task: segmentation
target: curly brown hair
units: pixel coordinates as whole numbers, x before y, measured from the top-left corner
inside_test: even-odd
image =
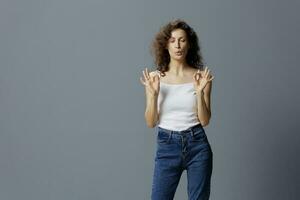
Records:
[[[180,19],[176,19],[172,21],[161,27],[159,31],[155,36],[151,46],[150,52],[154,59],[157,71],[158,69],[164,77],[165,75],[164,71],[168,71],[168,65],[170,61],[170,56],[168,51],[166,48],[168,41],[171,36],[171,32],[176,29],[183,29],[186,33],[189,46],[188,52],[186,56],[186,61],[188,65],[194,68],[202,70],[204,65],[203,60],[202,54],[200,50],[200,46],[198,41],[198,37],[196,33],[184,20]]]

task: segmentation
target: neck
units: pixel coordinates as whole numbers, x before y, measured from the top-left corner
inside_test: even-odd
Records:
[[[184,74],[185,68],[187,67],[187,63],[185,62],[180,61],[176,60],[172,60],[171,58],[171,60],[168,66],[169,66],[169,70],[168,71],[172,74],[176,76],[183,76]]]

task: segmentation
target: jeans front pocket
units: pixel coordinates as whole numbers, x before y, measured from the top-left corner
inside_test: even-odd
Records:
[[[161,131],[158,131],[157,140],[158,143],[161,144],[168,144],[171,138],[171,134]]]
[[[192,137],[191,141],[194,142],[203,142],[207,141],[207,138],[205,132],[203,128],[200,128],[196,130],[192,136]]]

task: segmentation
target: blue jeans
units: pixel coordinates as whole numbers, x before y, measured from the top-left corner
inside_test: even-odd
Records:
[[[187,170],[187,180],[188,200],[208,200],[210,195],[210,186],[213,162],[213,154],[205,132],[201,124],[199,124],[182,131],[175,131],[157,127],[156,152],[154,170],[152,187],[151,200],[173,200],[181,175],[183,170]]]

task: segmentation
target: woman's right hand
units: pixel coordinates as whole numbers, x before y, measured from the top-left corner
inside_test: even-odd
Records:
[[[158,96],[160,88],[160,78],[158,74],[156,74],[152,76],[148,73],[148,69],[146,67],[144,71],[143,69],[143,73],[144,81],[141,76],[140,79],[141,83],[145,86],[146,93],[151,95],[154,96]]]

